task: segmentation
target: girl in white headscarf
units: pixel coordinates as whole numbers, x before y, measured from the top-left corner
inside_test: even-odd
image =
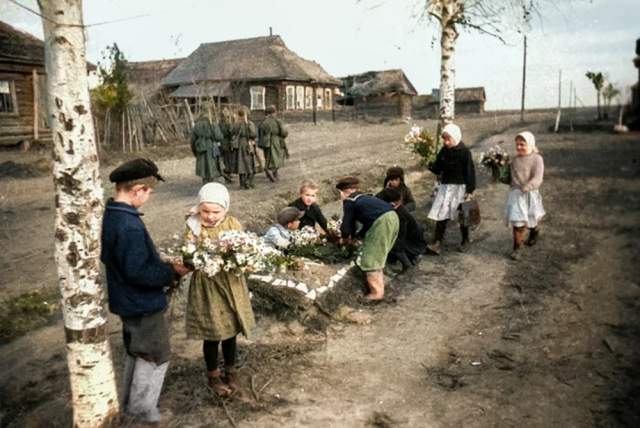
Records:
[[[471,196],[476,187],[475,169],[470,151],[462,141],[461,129],[456,125],[451,123],[445,126],[442,132],[442,137],[444,145],[438,154],[435,161],[429,166],[429,170],[438,176],[440,181],[428,218],[436,221],[433,243],[427,246],[428,250],[436,255],[440,254],[443,239],[448,221],[457,219],[459,206],[463,201]],[[467,250],[469,243],[469,228],[460,224],[462,239],[458,250],[462,252]]]
[[[511,163],[511,188],[507,198],[506,215],[507,225],[513,227],[513,251],[510,257],[515,260],[519,259],[524,242],[527,228],[529,229],[529,235],[526,244],[532,246],[536,244],[539,234],[538,223],[545,214],[539,189],[543,181],[544,167],[543,159],[536,147],[534,135],[530,132],[526,131],[516,135],[515,142],[517,155]]]
[[[191,279],[187,304],[186,319],[186,336],[191,339],[203,340],[203,351],[209,384],[217,395],[225,397],[234,394],[238,389],[235,366],[236,354],[236,336],[240,333],[248,336],[255,323],[245,276],[221,271],[212,279],[199,270],[195,270]],[[196,245],[206,239],[217,240],[222,232],[231,231],[239,231],[243,229],[238,220],[228,214],[230,200],[227,188],[220,183],[207,183],[200,189],[198,203],[191,211],[186,223],[185,242]],[[220,342],[222,348],[225,369],[223,373],[218,367],[218,349]]]

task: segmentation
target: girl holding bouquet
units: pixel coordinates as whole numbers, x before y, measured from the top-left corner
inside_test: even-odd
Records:
[[[457,219],[459,205],[465,200],[470,198],[475,189],[476,183],[474,163],[469,149],[464,145],[460,128],[451,122],[445,126],[442,132],[442,138],[444,142],[444,146],[439,152],[434,163],[429,165],[429,170],[441,178],[434,201],[427,217],[436,221],[434,242],[426,247],[433,253],[439,255],[446,228],[448,221]],[[469,228],[461,225],[460,228],[462,237],[459,252],[465,252],[469,244]]]
[[[186,332],[189,339],[203,340],[203,351],[209,384],[219,396],[232,396],[238,389],[235,366],[236,360],[236,336],[242,332],[247,338],[255,323],[245,276],[221,270],[212,277],[199,270],[194,270],[189,289],[186,316]],[[224,231],[241,231],[242,227],[238,220],[228,214],[230,200],[227,188],[220,183],[209,183],[200,188],[198,204],[191,211],[186,221],[185,244],[197,245],[205,240],[216,240]],[[224,374],[218,366],[218,349],[221,342],[224,363]]]
[[[511,188],[507,199],[506,214],[507,224],[513,228],[513,251],[510,257],[515,260],[519,259],[521,247],[523,246],[527,227],[529,231],[527,245],[534,246],[539,236],[538,223],[545,214],[539,189],[543,181],[544,167],[543,159],[536,148],[534,135],[530,132],[526,131],[517,135],[515,139],[517,156],[511,163]]]

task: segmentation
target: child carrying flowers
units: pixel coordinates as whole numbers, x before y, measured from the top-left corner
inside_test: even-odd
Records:
[[[193,273],[189,289],[186,319],[186,327],[187,337],[191,339],[203,340],[203,350],[209,384],[219,396],[232,396],[238,389],[235,366],[236,358],[236,336],[240,333],[248,336],[255,323],[247,286],[244,275],[220,269],[212,276],[199,269]],[[185,237],[186,245],[197,246],[204,242],[218,239],[222,233],[232,231],[241,231],[242,227],[237,219],[227,214],[229,209],[230,201],[228,190],[220,183],[209,183],[200,188],[198,205],[192,208],[191,213],[187,219]],[[224,375],[218,367],[218,348],[221,341],[225,368]]]
[[[539,233],[537,224],[545,214],[539,189],[543,181],[544,167],[543,159],[536,148],[534,135],[530,132],[525,131],[517,135],[515,139],[517,156],[511,163],[511,189],[507,198],[506,215],[507,225],[513,227],[513,251],[510,257],[515,260],[519,259],[527,227],[529,230],[527,245],[532,246],[536,244]]]
[[[435,161],[429,166],[429,170],[440,177],[440,183],[432,206],[427,217],[436,221],[434,242],[428,246],[429,250],[436,255],[440,254],[443,239],[448,221],[458,218],[458,207],[465,200],[471,197],[475,189],[476,182],[474,165],[470,150],[463,144],[461,130],[457,125],[450,123],[445,126],[442,132],[444,146],[439,152]],[[463,252],[467,250],[469,243],[469,228],[460,224],[462,239],[458,251]]]

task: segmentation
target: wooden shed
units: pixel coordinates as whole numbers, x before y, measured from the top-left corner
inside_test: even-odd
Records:
[[[22,144],[26,145],[35,140],[50,140],[51,135],[47,125],[45,111],[46,102],[44,87],[44,45],[41,40],[0,21],[0,145],[11,145]]]
[[[129,90],[133,93],[134,97],[139,98],[145,97],[147,99],[153,98],[162,88],[162,80],[185,59],[183,58],[175,58],[170,59],[143,61],[128,61],[126,64],[127,82]]]
[[[479,114],[484,113],[485,109],[486,95],[484,87],[471,87],[467,88],[455,88],[455,115],[474,114]],[[439,89],[433,89],[431,94],[421,95],[414,98],[413,103],[413,110],[415,118],[437,118],[439,115]]]
[[[346,105],[353,105],[357,116],[390,117],[408,118],[412,116],[412,100],[418,93],[403,71],[399,69],[378,71],[371,71],[342,78],[344,97],[339,101]]]
[[[278,35],[270,36],[201,44],[194,52],[185,59],[162,80],[162,84],[169,92],[170,97],[192,101],[199,98],[207,98],[217,103],[232,103],[245,105],[251,109],[251,118],[255,120],[263,117],[265,108],[272,104],[288,119],[310,119],[320,113],[331,114],[335,95],[338,90],[340,81],[329,74],[317,63],[300,57],[289,49]]]

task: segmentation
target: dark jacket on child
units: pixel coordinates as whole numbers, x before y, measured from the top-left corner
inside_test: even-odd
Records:
[[[319,224],[323,231],[327,232],[327,221],[321,210],[319,206],[315,203],[310,206],[306,206],[302,200],[302,198],[299,198],[289,204],[290,207],[294,207],[305,213],[300,219],[299,229],[308,226],[315,228],[315,223]]]
[[[375,221],[382,215],[389,211],[393,211],[392,205],[382,200],[370,195],[366,195],[359,192],[355,192],[348,198],[343,201],[343,218],[341,228],[341,235],[345,238],[354,237],[363,238]],[[356,222],[360,223],[362,227],[358,232],[356,229]]]
[[[131,317],[151,314],[165,309],[167,305],[165,288],[172,286],[173,274],[170,264],[161,260],[151,238],[148,233],[137,209],[127,204],[108,200],[103,219],[101,260],[106,268],[110,311],[122,317]]]
[[[470,150],[461,142],[452,148],[444,147],[440,150],[434,162],[429,165],[429,170],[439,176],[442,184],[466,184],[466,193],[473,193],[476,187],[475,168]]]
[[[393,248],[389,254],[388,261],[393,263],[398,259],[405,267],[410,264],[414,264],[418,255],[425,253],[427,244],[424,238],[424,229],[416,220],[413,216],[403,205],[396,209],[399,219],[399,231],[398,236]]]

